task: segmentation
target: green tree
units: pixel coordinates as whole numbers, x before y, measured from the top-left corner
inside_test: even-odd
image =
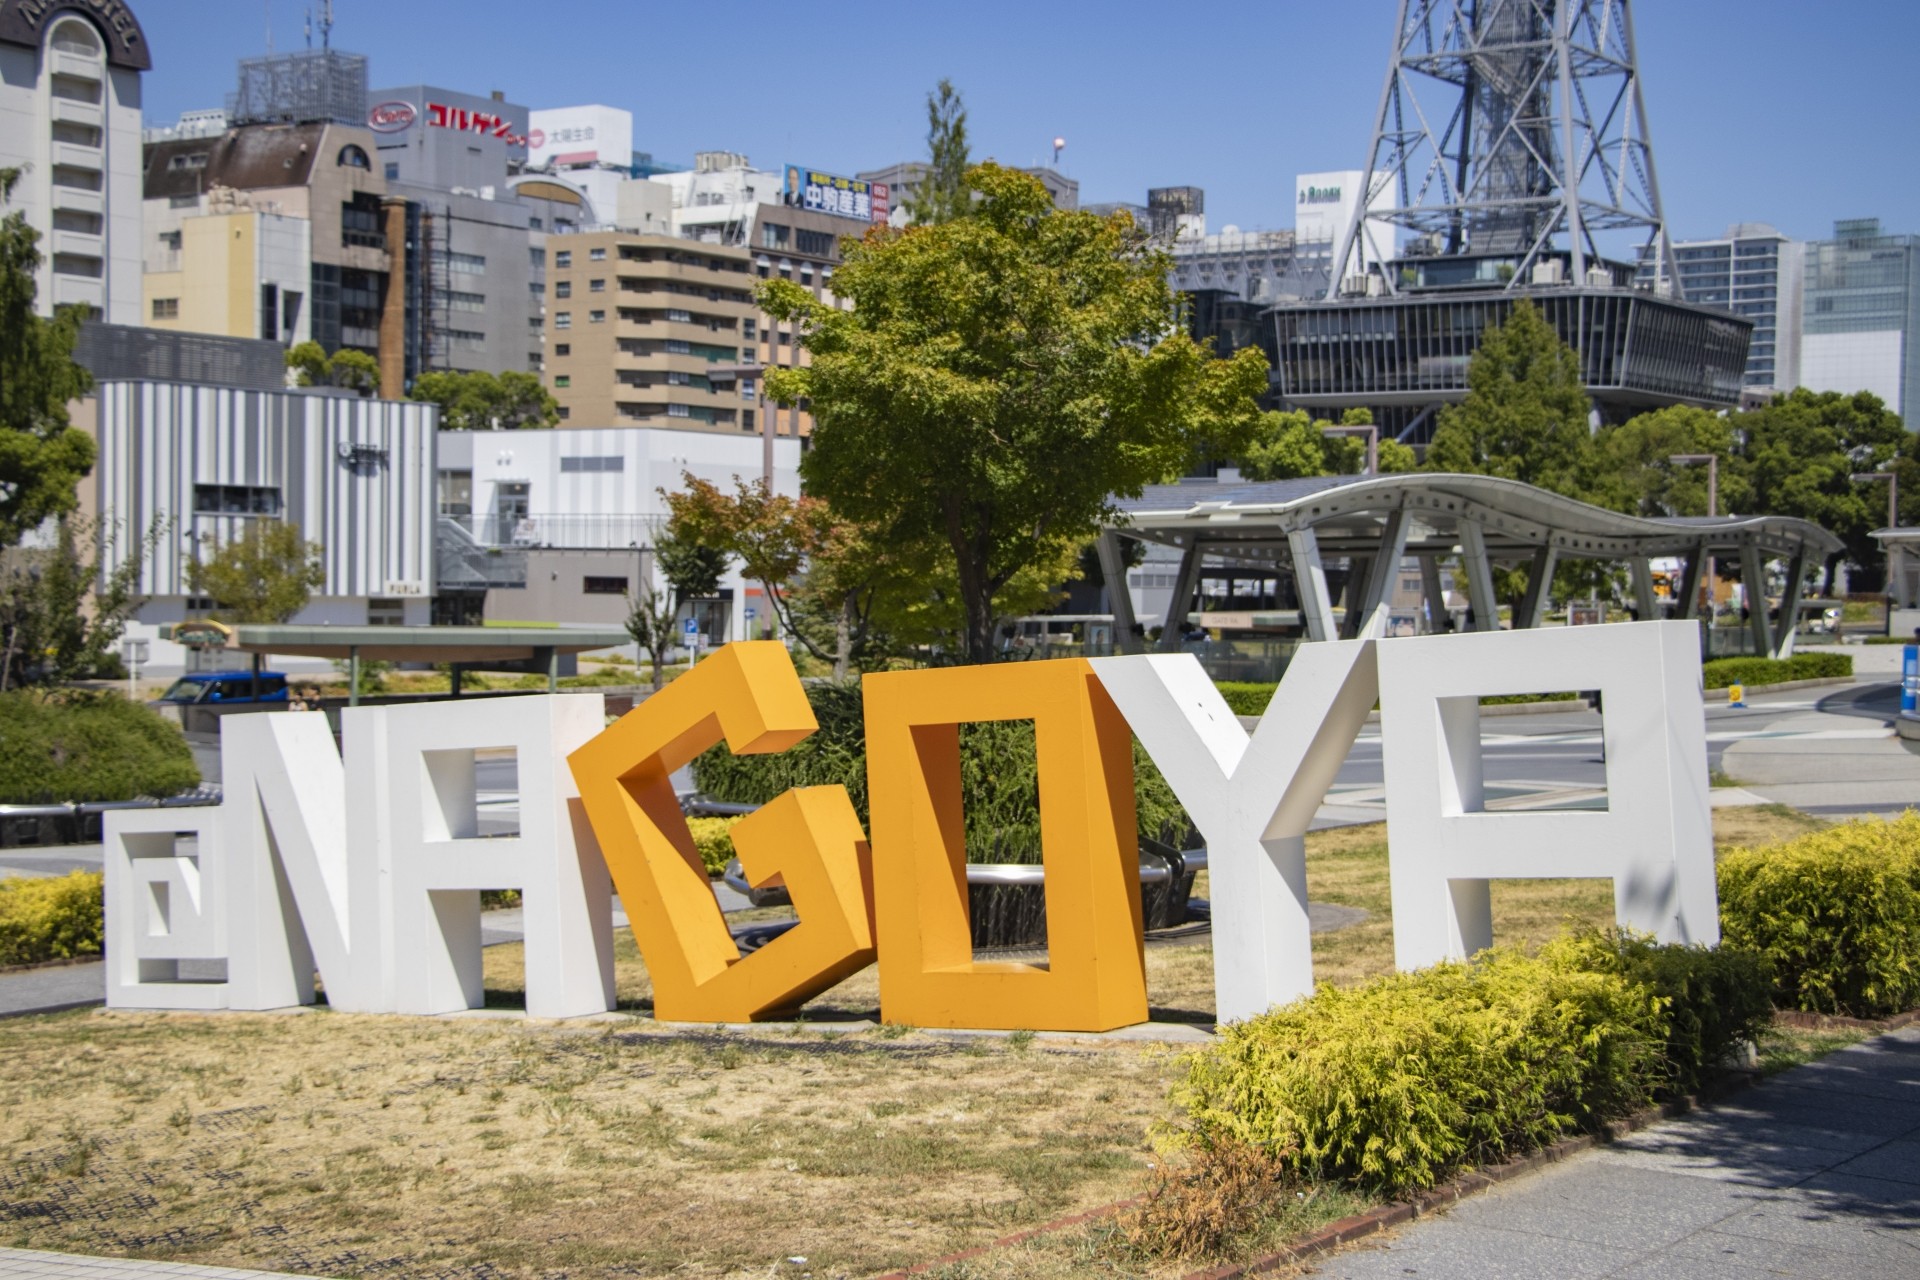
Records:
[[[1328,456],[1328,440],[1306,410],[1267,411],[1260,415],[1255,435],[1240,453],[1237,462],[1242,475],[1249,480],[1265,481],[1332,474]]]
[[[203,544],[211,554],[189,566],[189,581],[196,593],[210,597],[225,621],[242,624],[284,624],[306,606],[314,590],[326,582],[320,544],[303,541],[298,527],[276,520],[250,521],[243,535],[216,549],[210,536],[203,538]]]
[[[964,102],[950,80],[943,78],[927,98],[929,164],[926,172],[904,204],[909,219],[916,224],[939,224],[967,214],[973,194],[967,182],[970,163]]]
[[[168,526],[158,520],[112,571],[103,571],[100,550],[111,546],[119,531],[114,527],[84,516],[60,517],[51,547],[9,552],[0,575],[0,692],[24,684],[52,685],[109,675],[119,668],[115,648],[129,617],[141,601],[135,592],[142,567]]]
[[[511,370],[497,375],[483,371],[463,372],[427,372],[416,377],[409,399],[437,404],[441,409],[441,429],[470,430],[551,428],[559,424],[559,404],[535,374]]]
[[[983,196],[965,217],[851,242],[834,290],[854,303],[850,311],[823,305],[793,282],[772,279],[760,288],[762,307],[778,320],[798,322],[812,365],[768,371],[768,392],[782,404],[808,399],[817,425],[802,471],[810,492],[893,547],[937,549],[951,570],[964,624],[962,652],[973,662],[992,657],[996,597],[1036,563],[1070,564],[1113,509],[1112,500],[1180,473],[1205,446],[1221,457],[1237,454],[1258,419],[1255,397],[1265,386],[1265,357],[1252,348],[1217,360],[1170,323],[1176,312],[1166,255],[1148,250],[1125,218],[1054,210],[1044,188],[1033,178],[987,163],[969,171],[969,186]]]
[[[1635,416],[1624,423],[1603,428],[1595,438],[1590,501],[1619,511],[1650,517],[1708,515],[1709,477],[1707,465],[1672,463],[1675,454],[1717,456],[1718,514],[1750,510],[1751,490],[1734,420],[1693,406],[1670,406]]]
[[[1488,329],[1469,363],[1467,395],[1461,403],[1444,407],[1426,456],[1427,470],[1476,473],[1521,481],[1577,498],[1585,497],[1591,459],[1590,409],[1577,356],[1526,298],[1517,299],[1505,323]]]
[[[91,389],[91,375],[71,359],[85,310],[66,306],[50,319],[36,315],[36,273],[42,261],[38,233],[18,210],[0,219],[0,549],[11,547],[49,518],[71,512],[78,502],[78,483],[91,471],[95,458],[95,444],[86,433],[71,426],[66,406]],[[0,204],[9,204],[20,171],[0,168]]]
[[[651,574],[643,574],[637,591],[629,596],[629,614],[624,625],[631,638],[651,658],[654,690],[663,687],[665,658],[678,641],[678,614],[688,601],[715,595],[727,565],[726,552],[674,531],[671,526],[652,545],[656,563],[669,588],[664,592],[654,587]]]
[[[1855,483],[1850,475],[1898,465],[1899,454],[1913,446],[1900,418],[1872,393],[1845,394],[1797,389],[1765,407],[1740,415],[1737,425],[1746,437],[1745,456],[1754,512],[1801,517],[1819,523],[1845,542],[1845,558],[1861,566],[1879,565],[1883,555],[1869,533],[1885,524],[1886,498],[1883,483]],[[1828,562],[1823,590],[1831,593],[1837,557]]]
[[[286,366],[295,372],[297,385],[337,387],[356,391],[363,395],[371,395],[377,392],[380,383],[379,362],[365,352],[342,348],[329,356],[317,342],[307,341],[290,348],[285,357]]]

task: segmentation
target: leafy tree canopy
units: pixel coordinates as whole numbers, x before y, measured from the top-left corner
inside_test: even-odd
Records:
[[[1238,465],[1242,475],[1251,480],[1273,480],[1308,476],[1361,474],[1365,471],[1366,441],[1361,436],[1327,434],[1334,423],[1324,419],[1312,419],[1304,410],[1273,411],[1262,414],[1254,436],[1239,456]],[[1417,470],[1419,461],[1413,449],[1390,438],[1377,440],[1378,467],[1382,474]],[[1372,426],[1371,412],[1363,407],[1344,411],[1339,426]]]
[[[380,382],[378,362],[365,352],[343,348],[329,356],[318,342],[307,341],[290,348],[285,357],[286,366],[295,373],[297,385],[335,387],[353,390],[363,395],[371,395],[377,392]]]
[[[484,371],[423,373],[416,378],[409,399],[437,404],[441,410],[441,429],[454,430],[553,428],[560,421],[558,403],[535,374],[511,370],[497,375]]]
[[[211,537],[202,540],[210,554],[189,567],[189,580],[196,593],[211,597],[226,621],[249,624],[283,624],[305,607],[315,590],[326,582],[320,544],[303,541],[298,527],[276,520],[250,521],[243,535],[215,549]]]
[[[84,314],[80,307],[63,308],[51,319],[36,315],[36,273],[42,261],[38,233],[17,210],[0,219],[0,550],[12,546],[48,519],[74,510],[78,484],[92,470],[96,446],[87,434],[71,426],[66,405],[84,395],[92,385],[90,374],[71,359]],[[20,172],[0,168],[0,205],[9,202]]]
[[[1912,442],[1899,417],[1872,393],[1818,393],[1799,388],[1765,407],[1739,415],[1738,426],[1745,434],[1745,462],[1755,511],[1802,517],[1819,523],[1845,541],[1848,558],[1858,564],[1876,563],[1881,555],[1869,532],[1885,524],[1885,485],[1855,483],[1850,475],[1895,466],[1902,450],[1911,450]]]
[[[1711,455],[1717,458],[1717,514],[1751,510],[1751,490],[1734,420],[1693,406],[1671,406],[1638,415],[1622,424],[1603,428],[1594,441],[1590,502],[1624,512],[1648,517],[1709,515],[1709,470],[1706,464],[1676,464],[1673,455]]]
[[[1468,392],[1462,402],[1443,408],[1425,462],[1429,470],[1483,474],[1521,481],[1570,496],[1584,497],[1590,462],[1589,404],[1577,354],[1567,346],[1527,298],[1517,300],[1505,323],[1487,329],[1468,366]]]
[[[828,308],[792,282],[772,279],[761,286],[761,305],[778,320],[799,322],[812,365],[767,372],[768,392],[782,404],[808,399],[816,421],[813,446],[801,466],[810,492],[893,546],[937,549],[951,571],[965,623],[964,651],[973,662],[991,658],[995,597],[1032,565],[1068,564],[1110,511],[1110,500],[1179,474],[1205,445],[1222,457],[1239,452],[1258,420],[1255,398],[1265,385],[1265,358],[1251,347],[1226,360],[1213,358],[1170,322],[1176,313],[1165,255],[1146,250],[1126,218],[1054,210],[1044,188],[1033,178],[986,163],[969,171],[969,186],[982,196],[962,218],[897,233],[878,227],[850,248],[833,284],[853,309]]]
[[[972,196],[967,179],[970,165],[966,110],[960,94],[945,77],[927,97],[929,163],[926,173],[903,205],[911,222],[935,225],[967,214]]]

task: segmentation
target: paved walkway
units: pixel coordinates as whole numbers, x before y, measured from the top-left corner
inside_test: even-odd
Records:
[[[279,1277],[279,1273],[210,1267],[122,1258],[100,1258],[16,1249],[0,1249],[0,1280],[46,1280],[57,1277],[63,1280],[259,1280]]]
[[[1349,1280],[1533,1277],[1718,1280],[1761,1275],[1913,1280],[1920,1275],[1920,1027],[1909,1027],[1777,1077],[1710,1110],[1660,1125],[1507,1184],[1392,1234],[1383,1244],[1327,1259],[1310,1269],[1312,1274]]]

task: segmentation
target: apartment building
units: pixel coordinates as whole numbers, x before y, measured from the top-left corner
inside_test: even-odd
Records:
[[[750,255],[745,249],[669,236],[602,231],[548,237],[546,310],[548,382],[565,422],[574,426],[640,426],[734,432],[753,425],[743,421],[742,371],[751,369],[759,317],[751,296]]]
[[[20,212],[41,237],[36,306],[44,316],[61,306],[78,305],[112,324],[133,325],[141,321],[141,75],[151,67],[151,54],[139,22],[127,5],[10,1],[0,4],[0,167],[21,170],[5,213]]]

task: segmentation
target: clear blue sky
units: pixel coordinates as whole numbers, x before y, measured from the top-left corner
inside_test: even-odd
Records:
[[[741,150],[766,169],[793,162],[846,173],[925,155],[924,94],[943,75],[964,92],[975,156],[1021,165],[1043,159],[1055,134],[1068,139],[1062,169],[1080,181],[1083,201],[1142,200],[1148,186],[1193,184],[1206,189],[1209,226],[1290,227],[1294,173],[1362,165],[1397,10],[1392,0],[1284,0],[1199,5],[980,0],[964,3],[573,0],[337,0],[334,46],[370,55],[373,86],[422,82],[483,94],[495,88],[530,108],[601,102],[633,111],[636,148],[685,164],[696,150]],[[1879,216],[1890,231],[1920,232],[1920,101],[1912,77],[1920,8],[1903,0],[1641,0],[1634,15],[1664,201],[1676,237],[1718,235],[1731,221],[1769,221],[1796,238],[1823,237],[1837,217]],[[299,47],[306,5],[298,0],[133,0],[155,53],[145,97],[148,123],[169,123],[184,109],[219,105],[233,85],[236,58],[264,51],[269,11],[277,48]]]

